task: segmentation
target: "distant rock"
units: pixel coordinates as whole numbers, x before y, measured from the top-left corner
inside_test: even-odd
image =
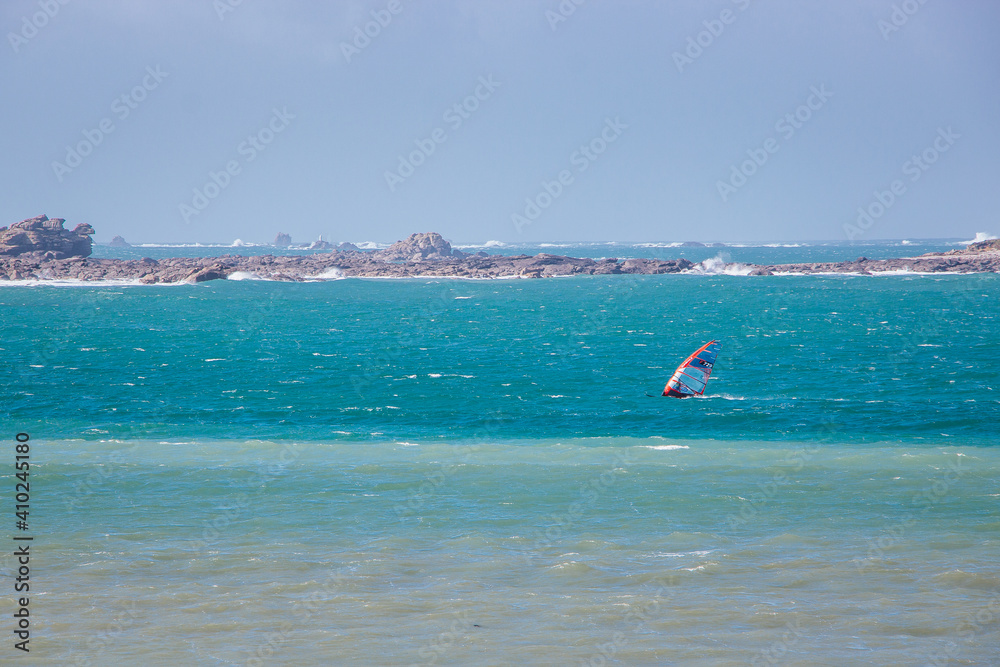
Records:
[[[384,261],[439,261],[456,257],[449,243],[437,232],[411,234],[407,239],[398,241],[387,248],[375,253],[376,257]]]
[[[691,241],[687,241],[680,244],[681,247],[707,247],[703,243]]]
[[[360,248],[354,244],[349,242],[342,242],[336,246],[335,250],[342,252],[360,252]]]
[[[622,273],[647,274],[655,274],[676,273],[689,270],[694,267],[694,263],[686,259],[672,260],[649,259],[643,258],[632,258],[624,261],[621,266]]]
[[[973,243],[968,245],[966,251],[971,252],[1000,251],[1000,239],[991,239]]]
[[[348,277],[393,278],[419,277],[490,278],[537,278],[584,275],[705,273],[687,259],[666,260],[642,258],[616,259],[577,258],[543,253],[534,256],[481,254],[459,256],[439,234],[415,234],[381,252],[360,252],[351,244],[339,244],[338,252],[289,255],[226,255],[219,257],[181,257],[137,260],[105,259],[64,254],[77,244],[89,252],[92,227],[80,224],[71,233],[63,228],[63,221],[42,216],[0,229],[0,280],[41,280],[130,281],[144,284],[195,283],[248,274],[276,281],[301,281]],[[1000,241],[985,241],[970,249],[883,260],[862,258],[853,261],[778,265],[739,265],[740,275],[842,273],[866,275],[883,272],[956,273],[989,272],[1000,273]]]
[[[9,229],[5,227],[0,228],[0,255],[15,256],[27,253],[38,253],[43,255],[45,259],[64,259],[72,257],[89,257],[92,253],[92,241],[90,237],[94,234],[94,229],[88,224],[77,225],[72,231],[65,230],[63,226],[65,220],[60,218],[50,219],[44,215],[12,224]]]
[[[308,247],[308,249],[331,250],[336,247],[331,243],[326,241],[320,236],[317,240],[311,243]]]
[[[109,245],[112,247],[132,247],[121,235],[117,235],[112,238]]]
[[[279,247],[288,247],[292,245],[292,239],[290,235],[286,233],[282,232],[277,234],[274,240],[273,245]]]

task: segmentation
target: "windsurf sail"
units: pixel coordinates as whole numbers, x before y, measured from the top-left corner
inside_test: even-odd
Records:
[[[676,370],[665,386],[662,396],[679,397],[703,395],[722,344],[714,340],[704,345],[688,357]]]

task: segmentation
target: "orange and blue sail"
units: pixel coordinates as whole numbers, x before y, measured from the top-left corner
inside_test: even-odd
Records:
[[[690,355],[676,370],[667,383],[662,394],[663,396],[678,397],[689,397],[703,394],[721,348],[721,343],[714,340],[707,343]]]

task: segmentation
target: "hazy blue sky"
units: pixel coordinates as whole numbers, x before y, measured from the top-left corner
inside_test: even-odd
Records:
[[[438,231],[454,241],[628,240],[776,240],[971,237],[978,231],[1000,232],[997,201],[1000,149],[1000,4],[992,0],[665,1],[621,0],[5,0],[0,7],[3,151],[0,226],[40,213],[94,225],[100,242],[118,233],[133,241],[269,241],[281,230],[300,242],[315,239],[393,241],[415,231]]]

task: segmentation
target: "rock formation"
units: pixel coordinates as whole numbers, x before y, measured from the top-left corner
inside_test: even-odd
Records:
[[[90,237],[94,234],[94,229],[88,224],[79,224],[71,231],[65,230],[63,226],[65,220],[60,218],[50,219],[46,215],[42,215],[12,224],[9,229],[5,227],[0,228],[0,255],[17,256],[29,253],[38,253],[44,260],[63,259],[71,257],[89,257],[92,252],[92,241]]]
[[[428,233],[413,233],[407,239],[394,243],[386,249],[375,253],[376,257],[385,261],[409,261],[413,262],[436,261],[458,257],[464,257],[465,253],[460,252],[456,255],[451,246],[440,234],[433,232]]]
[[[79,225],[71,233],[63,229],[63,220],[38,217],[0,229],[0,280],[37,280],[128,281],[148,284],[205,281],[226,278],[239,271],[270,280],[293,281],[320,279],[333,275],[349,277],[374,277],[535,278],[579,275],[704,273],[705,263],[699,266],[685,259],[669,260],[634,258],[625,260],[578,258],[542,253],[535,255],[490,255],[480,252],[470,256],[455,250],[438,233],[414,234],[382,251],[364,253],[351,244],[340,244],[332,252],[289,256],[226,256],[130,260],[90,258],[90,237],[95,231],[88,225]],[[967,273],[1000,271],[1000,241],[984,241],[964,249],[909,258],[874,260],[861,257],[853,261],[738,267],[740,272],[752,275],[836,273],[868,274],[889,271]]]
[[[334,248],[335,246],[329,242],[325,241],[321,235],[317,240],[311,243],[308,247],[308,249],[316,249],[329,250]]]
[[[966,251],[956,250],[950,252],[954,254],[963,254],[963,252],[975,252],[996,251],[1000,251],[1000,239],[991,239],[970,244],[966,249]]]
[[[277,247],[288,247],[292,245],[292,239],[290,235],[286,233],[282,232],[277,234],[272,244]]]
[[[112,247],[132,247],[121,235],[117,235],[112,238],[109,245]]]

